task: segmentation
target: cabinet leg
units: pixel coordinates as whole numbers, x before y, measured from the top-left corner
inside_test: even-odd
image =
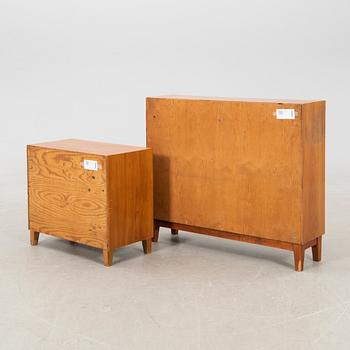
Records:
[[[146,239],[148,240],[143,240],[142,242],[144,254],[150,254],[152,251],[152,239]]]
[[[108,249],[103,249],[103,259],[104,265],[108,267],[112,266],[113,260],[113,251],[112,251]]]
[[[295,271],[301,272],[302,270],[303,272],[304,264],[304,260],[305,250],[303,246],[304,245],[294,245],[294,253]]]
[[[172,227],[171,232],[171,234],[174,235],[178,235],[178,230],[177,229],[173,229]]]
[[[316,245],[312,246],[312,249],[313,261],[321,261],[322,243],[322,236],[321,236],[316,239]]]
[[[158,242],[159,234],[159,226],[155,225],[154,228],[154,235],[152,239],[153,242]]]
[[[32,230],[30,230],[30,242],[32,246],[38,245],[39,236],[39,232]]]

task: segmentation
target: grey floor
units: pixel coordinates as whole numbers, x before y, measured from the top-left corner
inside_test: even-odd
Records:
[[[83,246],[73,246],[62,240],[42,235],[38,247],[29,247],[26,226],[26,207],[22,189],[14,187],[12,191],[2,191],[0,201],[1,236],[0,257],[0,349],[248,349],[350,349],[350,343],[350,196],[340,191],[328,196],[327,233],[324,239],[323,262],[313,263],[310,250],[306,253],[305,272],[297,273],[293,271],[293,258],[290,252],[182,232],[178,238],[172,238],[168,229],[161,230],[159,243],[154,245],[154,253],[145,257],[140,243],[119,250],[114,256],[114,265],[110,268],[103,267],[101,251]]]

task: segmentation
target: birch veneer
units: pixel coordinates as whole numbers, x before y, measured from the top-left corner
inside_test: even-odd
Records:
[[[28,204],[30,239],[32,245],[37,245],[40,232],[63,238],[72,241],[103,249],[103,258],[105,266],[111,266],[113,253],[116,248],[142,240],[144,253],[151,253],[153,231],[153,199],[152,154],[151,150],[144,148],[70,139],[31,145],[27,145],[28,173]]]
[[[304,250],[312,246],[313,259],[319,262],[321,258],[321,240],[324,232],[325,188],[325,101],[243,100],[238,99],[168,96],[147,98],[147,146],[152,148],[154,156],[154,189],[155,241],[157,241],[160,226],[170,227],[175,235],[178,229],[286,249],[294,252],[296,271],[303,270]],[[293,112],[294,119],[278,119]]]

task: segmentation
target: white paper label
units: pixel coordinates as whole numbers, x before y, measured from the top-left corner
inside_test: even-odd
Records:
[[[294,109],[276,109],[276,118],[279,119],[295,119],[296,114]]]
[[[84,169],[88,170],[92,170],[97,171],[98,169],[98,163],[97,161],[84,159],[84,161],[83,165]]]

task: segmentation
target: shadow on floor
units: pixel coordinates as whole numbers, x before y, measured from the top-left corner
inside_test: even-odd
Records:
[[[40,246],[67,254],[74,255],[87,260],[93,261],[99,264],[103,264],[102,250],[100,249],[77,243],[72,243],[66,240],[58,238],[41,235],[45,237],[40,237],[38,248],[40,248]],[[136,244],[120,248],[114,251],[113,261],[113,265],[125,261],[139,257],[144,255],[141,242],[139,243],[140,247],[137,249]]]
[[[184,243],[194,248],[207,250],[224,253],[225,254],[236,255],[253,258],[254,259],[271,261],[280,265],[288,267],[294,270],[294,256],[292,251],[269,247],[226,239],[218,237],[213,237],[201,234],[183,231],[179,231],[179,235],[171,235],[170,229],[162,229],[160,236],[160,242],[164,242],[166,240],[170,240],[173,245]],[[305,264],[311,263],[315,266],[320,264],[313,262],[312,257],[311,248],[305,251]]]

